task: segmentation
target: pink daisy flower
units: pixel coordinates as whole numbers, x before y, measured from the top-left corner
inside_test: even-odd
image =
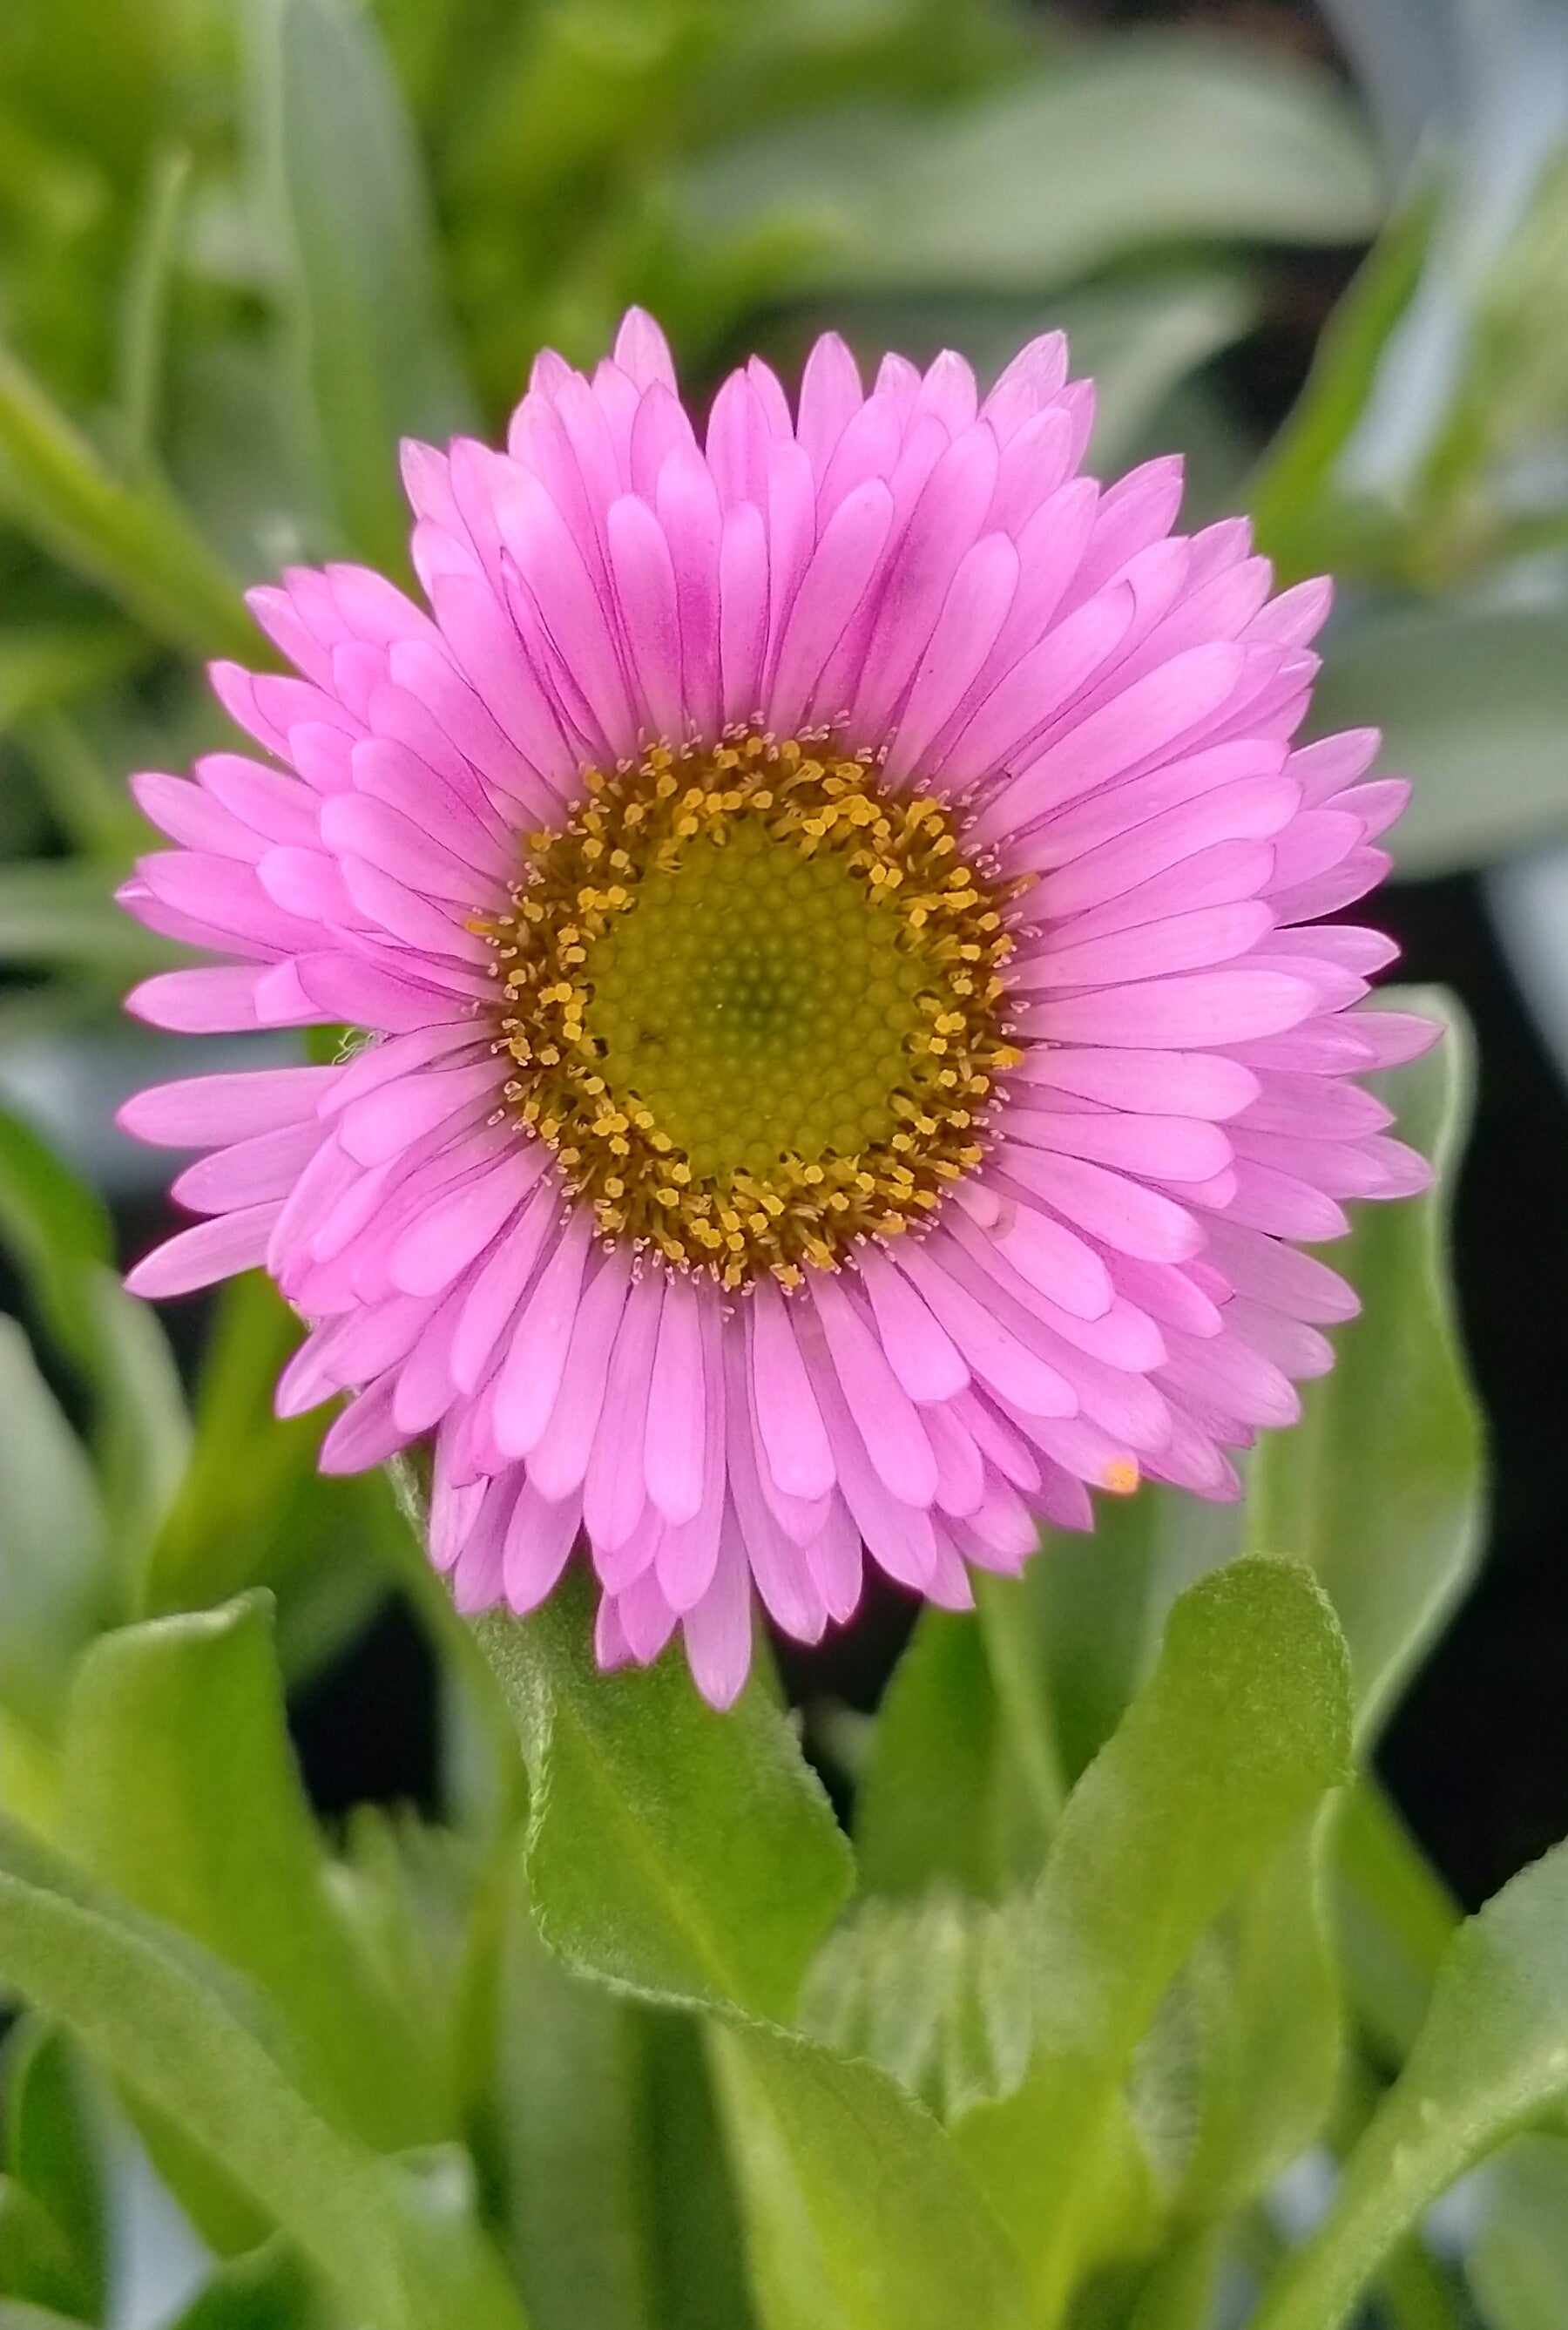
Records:
[[[726,380],[698,437],[656,325],[634,309],[591,381],[544,354],[499,454],[470,440],[405,452],[423,609],[363,568],[293,573],[250,601],[298,677],[214,668],[220,698],[262,750],[134,781],[140,804],[177,847],[145,858],[121,895],[141,921],[222,960],[148,980],[129,1008],[160,1028],[201,1031],[344,1023],[365,1033],[337,1064],[203,1076],[143,1092],[121,1117],[144,1140],[207,1151],[173,1186],[201,1220],[138,1264],[130,1284],[161,1298],[263,1265],[311,1328],[278,1388],[286,1416],[348,1391],[321,1462],[347,1472],[433,1438],[430,1549],[463,1608],[536,1606],[581,1541],[600,1584],[599,1659],[651,1661],[679,1627],[700,1689],[725,1705],[748,1671],[753,1585],[776,1624],[808,1642],[855,1609],[866,1556],[903,1586],[954,1608],[970,1601],[969,1566],[1013,1572],[1034,1549],[1038,1521],[1089,1528],[1091,1489],[1127,1492],[1145,1475],[1215,1499],[1238,1493],[1228,1453],[1299,1413],[1292,1380],[1323,1372],[1355,1293],[1299,1245],[1343,1234],[1342,1199],[1408,1194],[1427,1174],[1354,1074],[1412,1056],[1434,1031],[1410,1016],[1349,1014],[1394,948],[1375,932],[1314,922],[1375,885],[1405,786],[1365,778],[1377,740],[1364,731],[1295,750],[1330,591],[1313,582],[1278,596],[1241,520],[1176,535],[1180,465],[1155,460],[1107,488],[1080,473],[1093,404],[1056,335],[1028,346],[982,403],[964,361],[885,359],[868,394],[838,337],[811,351],[796,410],[760,361]]]

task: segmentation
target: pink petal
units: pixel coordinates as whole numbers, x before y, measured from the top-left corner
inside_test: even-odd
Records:
[[[648,1391],[643,1455],[644,1476],[649,1499],[667,1521],[679,1524],[691,1520],[701,1508],[705,1473],[705,1430],[707,1409],[699,1293],[690,1276],[666,1273]]]
[[[201,1288],[262,1264],[279,1208],[275,1202],[247,1207],[181,1232],[148,1255],[128,1274],[125,1283],[130,1292],[152,1299],[165,1299]]]
[[[584,1519],[597,1558],[601,1549],[613,1549],[628,1541],[646,1502],[644,1453],[648,1392],[660,1321],[663,1288],[656,1272],[636,1280],[628,1295],[610,1363],[604,1407],[613,1427],[598,1435],[584,1482]]]
[[[591,1235],[591,1215],[581,1210],[570,1218],[525,1302],[496,1381],[493,1425],[498,1447],[508,1456],[528,1455],[544,1432],[564,1372]]]
[[[115,1119],[122,1129],[147,1143],[179,1148],[216,1146],[315,1118],[320,1104],[340,1073],[330,1067],[298,1067],[221,1074],[179,1080],[144,1090],[125,1103]]]
[[[936,1494],[937,1466],[921,1414],[894,1374],[886,1353],[846,1290],[833,1274],[811,1270],[806,1277],[827,1357],[838,1382],[849,1416],[880,1479],[902,1503],[928,1508]]]

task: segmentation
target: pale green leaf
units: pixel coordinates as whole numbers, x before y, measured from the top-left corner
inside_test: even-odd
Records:
[[[868,1759],[855,1798],[855,1837],[862,1886],[873,1894],[912,1895],[943,1879],[979,1897],[995,1899],[1037,1872],[1052,1825],[1029,1782],[996,1690],[986,1641],[976,1620],[933,1607],[923,1610],[878,1710]]]
[[[189,1457],[191,1428],[173,1356],[153,1309],[126,1293],[110,1262],[110,1228],[101,1202],[20,1118],[0,1110],[0,1238],[15,1258],[38,1304],[42,1323],[83,1377],[95,1403],[90,1436],[104,1510],[114,1516],[116,1539],[123,1557],[134,1561],[166,1509]]]
[[[893,2080],[864,2062],[852,2062],[779,2031],[751,2025],[713,2027],[713,2042],[746,2214],[757,2307],[765,2330],[949,2330],[962,2323],[982,2330],[1021,2330],[1026,2317],[1015,2262],[938,2123]]]
[[[1429,251],[1435,206],[1430,198],[1406,204],[1388,225],[1333,313],[1318,338],[1306,387],[1253,481],[1250,499],[1260,548],[1274,561],[1283,581],[1294,582],[1339,559],[1376,549],[1390,523],[1386,511],[1342,499],[1334,484],[1336,468],[1372,393],[1387,345],[1415,289]]]
[[[1568,2096],[1568,1848],[1561,1845],[1516,1877],[1459,1931],[1443,1963],[1428,2015],[1404,2069],[1346,2162],[1337,2195],[1324,2222],[1291,2257],[1256,2314],[1253,2330],[1337,2330],[1395,2246],[1418,2225],[1425,2211],[1465,2172]]]
[[[225,2264],[169,2325],[169,2330],[330,2330],[329,2317],[318,2291],[295,2253],[282,2240],[276,2239]]]
[[[73,2308],[90,2317],[102,2307],[106,2286],[106,2212],[99,2151],[82,2070],[65,2034],[25,2015],[8,2036],[3,2060],[5,2105],[4,2156],[8,2175],[45,2210],[69,2259],[73,2287]],[[0,2283],[17,2287],[0,2265]]]
[[[1067,332],[1074,374],[1095,383],[1095,421],[1089,458],[1098,474],[1112,474],[1138,454],[1167,400],[1181,383],[1248,333],[1256,320],[1259,298],[1253,287],[1238,275],[1214,271],[1188,275],[1164,269],[1143,281],[1095,285],[1069,294],[1052,307],[1051,323]]]
[[[803,1970],[850,1888],[849,1853],[784,1718],[756,1678],[727,1715],[707,1707],[674,1652],[647,1670],[599,1675],[591,1660],[588,1585],[580,1579],[531,1619],[483,1618],[475,1628],[518,1723],[529,1767],[531,1812],[526,1866],[532,1907],[544,1940],[572,1965],[621,1989],[718,2010],[725,2029],[717,2054],[760,2314],[768,2329],[900,2330],[952,2321],[966,2306],[977,2321],[1014,2322],[1015,2276],[1006,2251],[935,2120],[870,2065],[845,2062],[776,2027],[792,2011]]]
[[[107,1538],[90,1464],[33,1360],[26,1337],[15,1321],[0,1315],[0,1691],[31,1729],[47,1737],[57,1729],[61,1699],[73,1660],[112,1606]]]
[[[81,1878],[68,1864],[0,1823],[0,1948],[12,1986],[71,2030],[99,2065],[154,2105],[225,2168],[337,2288],[353,2318],[382,2330],[522,2330],[522,2313],[494,2254],[474,2222],[469,2180],[462,2157],[450,2148],[399,2163],[380,2158],[319,2116],[293,2083],[286,2044],[231,1977],[192,1946]]]
[[[1070,1798],[1034,1903],[1032,1922],[1034,2031],[1029,2070],[1019,2090],[1001,2102],[980,2105],[958,2124],[959,2140],[1029,2263],[1037,2304],[1050,2313],[1082,2261],[1085,2195],[1102,2172],[1128,2066],[1166,1988],[1217,1912],[1348,1769],[1349,1699],[1345,1647],[1325,1596],[1299,1565],[1246,1560],[1202,1579],[1174,1605],[1156,1673]]]
[[[531,1808],[526,1859],[534,1909],[546,1940],[572,1965],[653,1997],[787,2019],[807,1962],[842,1904],[852,1879],[848,1848],[784,1718],[755,1679],[729,1714],[717,1714],[698,1694],[677,1647],[649,1669],[600,1674],[592,1662],[589,1589],[573,1580],[530,1619],[487,1615],[474,1629],[516,1719],[530,1774]]]
[[[178,1927],[257,1983],[290,2032],[304,2092],[368,2143],[391,2151],[449,2133],[436,2073],[422,2039],[401,2015],[363,1954],[334,1894],[332,1877],[292,1762],[266,1598],[253,1596],[213,1612],[151,1622],[101,1637],[80,1662],[68,1710],[62,1798],[66,1831],[89,1868],[143,1909]]]
[[[193,156],[186,147],[169,147],[157,155],[133,243],[121,302],[121,322],[118,355],[118,416],[128,462],[135,472],[153,471],[160,430],[171,307],[180,251],[180,231],[190,183]]]
[[[1448,1222],[1454,1175],[1469,1120],[1473,1074],[1469,1033],[1457,1006],[1440,990],[1384,990],[1380,1002],[1439,1019],[1445,1032],[1436,1050],[1389,1079],[1386,1094],[1400,1112],[1400,1134],[1432,1160],[1437,1182],[1431,1192],[1404,1203],[1365,1206],[1336,1262],[1362,1298],[1361,1317],[1337,1332],[1334,1371],[1304,1389],[1302,1422],[1265,1439],[1252,1468],[1246,1531],[1250,1547],[1309,1561],[1335,1605],[1350,1649],[1361,1737],[1374,1737],[1399,1691],[1468,1583],[1478,1555],[1484,1498],[1480,1422],[1464,1370],[1448,1280]]]
[[[1099,1753],[1153,1669],[1170,1608],[1185,1588],[1241,1552],[1242,1527],[1236,1508],[1201,1501],[1187,1493],[1145,1482],[1131,1498],[1101,1499],[1092,1536],[1050,1533],[1023,1577],[1036,1611],[1058,1757],[1068,1781],[1075,1780]]]
[[[1466,2256],[1466,2276],[1479,2303],[1488,2330],[1559,2330],[1568,2297],[1568,2141],[1561,2136],[1525,2136],[1510,2146],[1488,2174],[1483,2225]]]
[[[519,1886],[509,1915],[501,1995],[496,2112],[515,2268],[537,2330],[743,2330],[750,2316],[735,2198],[731,2191],[696,2024],[687,2018],[659,2014],[571,1974],[547,1953],[534,1931]]]
[[[801,2002],[801,2028],[841,2054],[877,2062],[946,2121],[976,2102],[1016,2088],[1026,2066],[1030,2037],[1030,1970],[1023,1897],[995,1907],[944,1887],[914,1899],[866,1899],[830,1937],[810,1968]]]
[[[1204,1938],[1171,1995],[1186,2023],[1191,2063],[1185,2091],[1145,2093],[1145,2106],[1157,2101],[1154,2126],[1182,2126],[1182,2156],[1174,2177],[1176,2208],[1188,2221],[1221,2220],[1264,2193],[1279,2174],[1306,2151],[1329,2117],[1340,2073],[1342,2033],[1338,1988],[1325,1915],[1323,1870],[1331,1804],[1307,1831],[1289,1839],[1242,1888],[1235,1902]]]

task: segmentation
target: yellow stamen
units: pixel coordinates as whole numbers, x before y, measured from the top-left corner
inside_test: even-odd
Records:
[[[893,1236],[930,1214],[949,1184],[979,1161],[985,1108],[997,1075],[1017,1059],[1006,1040],[1002,971],[1012,943],[998,907],[1011,893],[962,860],[948,812],[928,796],[891,793],[867,758],[837,758],[823,738],[774,739],[747,731],[715,747],[652,747],[638,765],[586,772],[584,803],[562,829],[536,836],[507,909],[473,924],[495,948],[498,1041],[515,1066],[505,1090],[508,1109],[553,1146],[569,1185],[592,1205],[601,1231],[736,1287],[764,1271],[794,1284],[803,1262],[834,1265],[857,1239]]]

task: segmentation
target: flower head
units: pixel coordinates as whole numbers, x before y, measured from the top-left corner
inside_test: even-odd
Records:
[[[1176,536],[1177,465],[1155,461],[1106,489],[1079,473],[1092,409],[1056,335],[1026,347],[982,403],[966,364],[885,362],[869,395],[836,337],[813,349],[796,410],[760,363],[724,382],[699,440],[656,326],[634,310],[591,382],[545,355],[499,454],[468,440],[405,457],[424,610],[363,568],[293,573],[251,604],[298,676],[214,670],[222,701],[263,750],[135,781],[141,805],[178,847],[144,859],[123,898],[143,921],[222,960],[147,980],[130,1007],[156,1025],[191,1031],[345,1023],[369,1036],[336,1064],[202,1077],[144,1092],[123,1114],[144,1139],[207,1151],[174,1185],[200,1221],[138,1265],[132,1285],[165,1296],[261,1264],[311,1326],[278,1390],[284,1415],[349,1391],[321,1461],[349,1471],[434,1435],[431,1549],[463,1607],[536,1605],[581,1539],[600,1586],[600,1661],[653,1658],[679,1625],[701,1689],[724,1704],[747,1672],[752,1585],[779,1626],[808,1641],[856,1606],[864,1557],[934,1601],[967,1604],[969,1565],[1012,1571],[1034,1547],[1037,1520],[1088,1527],[1092,1489],[1125,1493],[1145,1475],[1220,1499],[1237,1492],[1229,1451],[1298,1413],[1292,1382],[1330,1364],[1320,1326],[1353,1315],[1354,1293],[1299,1245],[1342,1233],[1341,1198],[1403,1195],[1426,1176],[1354,1073],[1412,1056],[1432,1030],[1405,1015],[1346,1016],[1393,949],[1374,932],[1313,922],[1373,886],[1404,786],[1364,780],[1376,738],[1348,734],[1295,751],[1328,589],[1312,582],[1277,597],[1240,521]]]

